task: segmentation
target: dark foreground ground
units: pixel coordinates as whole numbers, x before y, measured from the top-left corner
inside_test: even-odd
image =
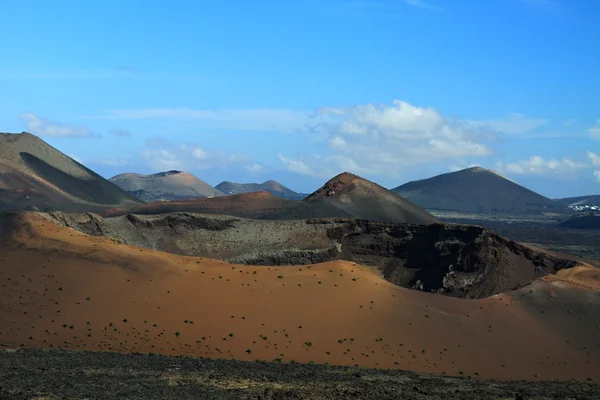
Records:
[[[199,359],[153,355],[23,349],[16,351],[0,351],[0,400],[21,399],[208,399],[466,399],[600,399],[600,384],[593,382],[536,382],[532,381],[502,382],[417,374],[409,372],[315,365]]]

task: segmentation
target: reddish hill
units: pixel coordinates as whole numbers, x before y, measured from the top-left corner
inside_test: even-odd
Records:
[[[336,176],[330,180],[322,187],[307,197],[304,201],[316,204],[325,203],[336,208],[342,212],[348,214],[357,219],[366,219],[385,222],[404,222],[418,224],[427,224],[439,222],[439,220],[418,206],[408,201],[402,197],[383,187],[353,174],[345,172]]]

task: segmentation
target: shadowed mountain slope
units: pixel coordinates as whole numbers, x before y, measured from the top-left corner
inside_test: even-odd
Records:
[[[128,209],[143,203],[120,188],[46,143],[35,135],[24,132],[20,134],[0,133],[0,210],[35,209],[39,210],[94,211],[117,207]]]
[[[120,174],[111,178],[110,181],[114,183],[132,195],[149,202],[164,200],[179,200],[197,198],[204,198],[217,196],[221,196],[224,194],[192,174],[180,171],[173,170],[154,174],[146,175],[131,173]]]
[[[446,210],[466,212],[539,212],[551,210],[557,208],[557,204],[552,200],[534,192],[500,175],[496,172],[478,167],[475,167],[449,173],[422,180],[412,181],[391,190],[423,208],[433,210]]]

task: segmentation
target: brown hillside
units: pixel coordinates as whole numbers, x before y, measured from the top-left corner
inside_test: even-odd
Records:
[[[109,180],[114,183],[132,195],[149,202],[163,200],[177,200],[221,196],[224,194],[192,174],[180,171],[173,170],[149,175],[144,175],[132,173],[128,173],[117,175]]]
[[[119,207],[127,209],[143,203],[92,171],[52,147],[34,135],[25,132],[20,134],[0,133],[0,210],[19,210],[24,209],[82,211],[96,211],[108,208]]]
[[[41,215],[13,216],[4,226],[3,244],[0,248],[0,281],[4,287],[0,297],[0,342],[9,348],[22,347],[60,348],[179,354],[218,358],[278,360],[405,369],[420,372],[504,379],[600,379],[599,335],[600,299],[597,293],[567,283],[539,281],[518,291],[478,300],[451,298],[402,288],[385,281],[367,267],[344,261],[297,267],[264,267],[231,264],[212,259],[180,256],[123,245],[105,237],[92,237],[52,223]]]

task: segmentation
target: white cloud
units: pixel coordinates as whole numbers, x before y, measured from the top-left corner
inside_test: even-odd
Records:
[[[500,165],[500,169],[512,174],[521,175],[567,175],[588,167],[587,163],[579,163],[566,158],[558,159],[544,159],[543,157],[535,155],[526,160],[522,160],[504,165]]]
[[[248,164],[250,165],[245,165],[244,168],[247,171],[251,173],[256,173],[260,172],[265,169],[264,168],[262,165],[256,164]]]
[[[288,169],[299,174],[313,176],[318,176],[318,174],[306,164],[302,158],[295,160],[278,154],[279,159],[285,166]]]
[[[346,169],[359,174],[380,175],[395,178],[408,169],[418,165],[442,162],[446,165],[459,163],[463,160],[479,162],[478,158],[488,157],[493,154],[491,143],[499,139],[503,134],[522,134],[548,124],[546,119],[528,117],[514,113],[504,118],[485,120],[469,120],[448,117],[431,107],[419,107],[400,100],[394,100],[392,104],[384,105],[365,104],[348,107],[322,107],[310,112],[284,109],[231,109],[215,110],[184,108],[171,109],[163,108],[108,110],[105,115],[87,118],[112,119],[160,119],[179,124],[223,130],[237,130],[263,132],[295,132],[302,135],[299,139],[314,147],[323,144],[317,155],[303,154],[293,157],[283,152],[278,158],[285,168],[304,175],[323,176],[334,174]],[[195,152],[191,149],[177,151],[167,148],[173,155],[151,153],[157,158],[151,162],[158,165],[171,166],[189,163],[177,157],[181,153],[186,154],[195,162],[221,165],[231,163],[224,155],[217,157],[215,152],[201,149]]]
[[[48,119],[41,118],[32,113],[22,113],[19,117],[19,121],[24,128],[29,132],[41,136],[66,137],[80,137],[91,136],[92,132],[88,128],[71,126],[52,121]]]
[[[343,108],[324,107],[315,111],[311,123],[321,132],[326,133],[326,142],[328,146],[322,155],[307,155],[294,159],[287,156],[279,156],[286,168],[305,175],[320,176],[333,175],[346,170],[360,174],[370,174],[396,177],[405,169],[416,165],[467,157],[484,157],[492,154],[492,150],[485,143],[490,131],[487,127],[473,126],[460,120],[448,119],[432,108],[415,106],[403,101],[395,100],[392,105],[361,105]]]
[[[587,152],[587,155],[590,160],[591,164],[595,167],[600,167],[600,156],[592,152]]]
[[[208,156],[207,152],[198,147],[197,147],[192,150],[192,155],[199,160],[206,159]]]
[[[596,126],[592,127],[587,130],[589,134],[592,139],[600,140],[600,120],[599,118],[596,122]]]
[[[566,126],[570,126],[577,121],[575,120],[577,119],[570,119],[564,122],[565,127]]]
[[[181,145],[179,146],[171,145],[163,141],[149,141],[148,146],[142,149],[140,153],[141,159],[157,172],[168,170],[181,170],[185,171],[204,170],[229,166],[229,165],[246,163],[251,160],[246,155],[239,153],[226,153],[222,151],[205,149],[195,146]]]
[[[550,122],[547,119],[527,117],[518,113],[511,113],[504,119],[476,120],[470,120],[469,122],[475,125],[484,126],[488,126],[500,132],[511,135],[512,134],[520,134],[546,125]]]
[[[595,176],[597,181],[600,182],[600,170],[597,170],[593,172],[594,176]]]

